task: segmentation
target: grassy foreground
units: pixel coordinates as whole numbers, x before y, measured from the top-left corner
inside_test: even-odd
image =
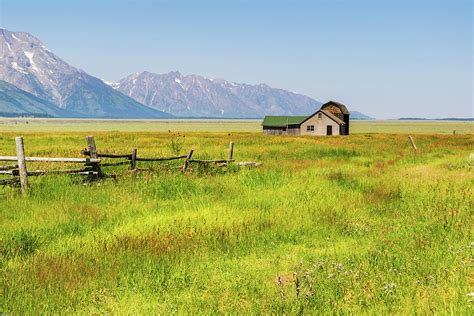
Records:
[[[196,158],[225,158],[229,140],[235,141],[235,158],[240,161],[256,160],[265,163],[261,168],[237,170],[232,168],[222,170],[195,168],[186,174],[177,173],[173,164],[150,164],[156,172],[133,175],[120,168],[108,172],[122,171],[117,179],[108,179],[89,184],[71,176],[51,176],[32,179],[32,191],[23,199],[16,188],[0,187],[0,258],[2,298],[0,312],[19,314],[58,313],[166,314],[171,313],[362,313],[443,313],[466,314],[472,312],[468,294],[473,291],[473,276],[470,261],[472,251],[473,163],[468,160],[473,150],[474,135],[419,135],[415,137],[420,153],[414,156],[404,134],[362,134],[345,137],[317,138],[266,137],[255,133],[187,133],[183,151],[194,148]],[[170,134],[164,133],[94,132],[99,150],[120,153],[137,146],[139,155],[170,155]],[[29,133],[24,134],[27,155],[76,157],[85,144],[85,133],[73,132]],[[14,132],[0,133],[0,155],[14,155]]]

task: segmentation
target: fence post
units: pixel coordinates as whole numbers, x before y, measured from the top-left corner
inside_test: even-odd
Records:
[[[413,149],[414,149],[415,155],[417,152],[417,147],[412,136],[409,136],[409,139]]]
[[[98,155],[96,146],[94,138],[91,134],[90,136],[86,136],[87,148],[90,154],[90,157],[96,159],[98,158]],[[102,174],[100,166],[98,163],[94,163],[96,164],[93,164],[93,169],[98,172],[98,177],[102,177]]]
[[[189,162],[189,161],[192,157],[194,151],[195,150],[191,149],[187,156],[182,168],[183,173],[188,168]]]
[[[229,144],[229,155],[228,160],[230,160],[228,161],[233,160],[233,152],[234,144],[235,143],[231,142]]]
[[[455,129],[454,131],[453,129],[453,135],[457,134],[456,133]]]
[[[24,195],[27,193],[28,189],[28,177],[26,164],[26,160],[25,156],[24,149],[23,137],[17,137],[15,138],[16,144],[16,149],[18,165],[20,180],[22,194]]]
[[[98,156],[95,141],[93,136],[86,136],[86,140],[88,148],[89,153],[91,158],[98,158]]]
[[[137,149],[135,148],[132,149],[131,160],[131,164],[130,168],[131,170],[135,170],[136,168],[136,163]]]

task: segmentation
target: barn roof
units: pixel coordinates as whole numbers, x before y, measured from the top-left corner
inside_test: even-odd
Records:
[[[266,116],[263,121],[262,124],[263,126],[276,127],[284,127],[288,125],[298,124],[298,125],[305,121],[308,116]]]
[[[321,110],[323,110],[327,107],[333,105],[339,108],[343,114],[349,115],[350,113],[345,105],[341,103],[333,101],[329,101],[321,106]]]

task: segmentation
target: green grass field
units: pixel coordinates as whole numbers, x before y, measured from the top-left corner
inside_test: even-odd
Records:
[[[264,166],[252,169],[192,167],[185,175],[177,171],[177,163],[140,163],[139,168],[150,167],[155,171],[132,174],[125,166],[105,169],[106,173],[117,173],[117,177],[89,183],[76,176],[31,177],[31,192],[23,198],[17,188],[0,187],[0,259],[2,296],[0,312],[7,314],[167,314],[258,313],[295,314],[384,313],[411,314],[471,314],[470,293],[474,291],[472,264],[472,213],[474,202],[474,161],[468,157],[474,152],[472,123],[408,123],[354,122],[354,134],[346,137],[274,137],[260,135],[258,122],[204,123],[112,122],[79,122],[67,123],[38,121],[14,124],[12,119],[0,123],[0,155],[15,155],[14,136],[23,135],[28,156],[78,157],[88,134],[94,134],[99,151],[121,153],[137,146],[139,156],[171,156],[169,129],[185,131],[184,153],[194,147],[196,158],[226,158],[229,140],[235,143],[234,157],[239,161],[262,161]],[[419,151],[415,156],[408,144],[407,133],[414,134]],[[29,169],[54,166],[28,163]]]

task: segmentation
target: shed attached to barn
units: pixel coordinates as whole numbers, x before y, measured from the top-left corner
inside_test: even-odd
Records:
[[[266,116],[263,121],[262,125],[264,134],[279,135],[311,135],[315,136],[330,135],[348,135],[349,131],[349,112],[345,106],[336,102],[331,101],[322,105],[321,109],[309,116]]]

